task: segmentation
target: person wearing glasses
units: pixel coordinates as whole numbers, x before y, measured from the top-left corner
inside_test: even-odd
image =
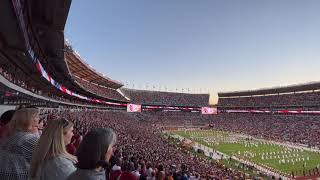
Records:
[[[39,141],[34,151],[31,163],[31,172],[30,170],[31,179],[38,180],[62,180],[66,179],[70,174],[76,170],[75,163],[77,162],[77,158],[66,151],[66,145],[69,144],[73,135],[73,123],[65,119],[59,119],[55,120],[50,120],[47,125],[44,129]]]

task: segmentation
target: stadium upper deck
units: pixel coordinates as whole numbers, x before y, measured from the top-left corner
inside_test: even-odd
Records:
[[[73,50],[71,45],[66,40],[65,47],[66,51],[65,56],[66,56],[65,60],[68,66],[69,70],[72,75],[85,80],[86,81],[106,87],[117,89],[123,86],[123,84],[122,83],[115,80],[113,80],[102,74],[98,72],[87,64],[84,60],[82,60],[79,54]]]
[[[320,90],[320,82],[312,82],[310,83],[298,84],[287,86],[281,87],[265,88],[254,90],[240,91],[226,92],[222,92],[218,93],[218,96],[222,98],[227,97],[238,97],[247,96],[266,95],[276,94],[289,93],[295,93],[305,91],[309,91]]]
[[[131,89],[121,88],[121,91],[128,96],[131,100],[131,102],[140,104],[151,105],[158,105],[179,106],[192,106],[196,107],[207,106],[209,105],[209,94],[191,94],[185,93],[165,92],[155,91],[141,90],[137,90]]]
[[[249,108],[253,107],[268,108],[280,108],[289,107],[304,109],[319,109],[320,105],[320,81],[311,83],[281,87],[262,89],[250,91],[238,91],[234,92],[218,93],[219,99],[218,104],[220,108]]]

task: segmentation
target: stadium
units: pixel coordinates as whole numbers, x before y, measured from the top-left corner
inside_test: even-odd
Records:
[[[320,82],[316,82],[244,91],[219,92],[217,105],[209,104],[210,93],[173,92],[130,88],[94,69],[75,50],[64,34],[65,27],[71,4],[70,0],[45,1],[41,0],[2,0],[0,4],[0,27],[0,109],[1,113],[0,140],[0,180],[21,179],[125,179],[129,180],[142,179],[259,179],[316,179],[320,177]],[[100,133],[105,133],[106,138],[98,137]]]

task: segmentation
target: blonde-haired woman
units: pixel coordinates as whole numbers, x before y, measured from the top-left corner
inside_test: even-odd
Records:
[[[18,179],[27,179],[33,152],[35,146],[39,138],[38,131],[39,114],[39,110],[35,108],[23,108],[16,111],[13,116],[9,123],[9,127],[10,131],[9,136],[1,142],[0,151],[0,176],[2,180]]]
[[[40,118],[39,115],[39,109],[35,108],[23,108],[18,110],[14,113],[14,114],[11,121],[9,122],[9,126],[11,134],[14,134],[17,130],[21,130],[27,132],[29,132],[33,134],[38,134],[38,127]]]
[[[59,119],[57,120],[51,120],[45,128],[42,134],[34,152],[31,165],[31,179],[42,180],[62,180],[66,179],[70,174],[76,170],[75,165],[74,165],[77,161],[76,157],[70,154],[66,150],[66,145],[69,144],[73,135],[73,123],[65,119]]]

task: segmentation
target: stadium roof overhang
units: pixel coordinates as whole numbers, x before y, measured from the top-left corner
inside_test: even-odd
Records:
[[[0,30],[0,49],[4,50],[13,51],[16,53],[24,53],[26,49],[23,36],[18,23],[15,13],[14,13],[12,5],[11,0],[3,0],[1,1],[0,2],[0,23],[1,21]]]
[[[66,62],[64,60],[64,30],[70,7],[71,4],[71,0],[34,0],[30,1],[26,1],[28,10],[28,20],[30,21],[33,33],[35,35],[36,41],[38,41],[42,52],[45,58],[39,59],[45,69],[51,74],[53,78],[60,82],[67,81],[71,79]]]
[[[33,1],[24,1],[25,3],[23,7],[24,11],[23,17],[26,23],[31,29],[32,34],[31,41],[40,46],[40,49],[35,46],[33,46],[40,57],[39,60],[47,72],[58,82],[65,82],[65,85],[74,84],[74,80],[71,77],[70,71],[65,60],[64,28],[71,1],[63,1],[59,0],[55,1],[41,0],[35,0]],[[0,22],[5,25],[0,26],[0,61],[1,67],[5,67],[6,61],[2,61],[2,59],[10,59],[18,67],[28,74],[34,76],[36,80],[39,75],[35,66],[29,58],[31,58],[27,55],[27,51],[23,34],[19,25],[19,21],[15,13],[12,0],[4,0],[0,2]],[[82,91],[80,92],[88,95],[87,92]]]
[[[66,49],[70,49],[65,52],[66,60],[66,61],[71,74],[87,81],[110,88],[117,89],[123,86],[123,84],[114,80],[111,79],[98,72],[92,68],[85,62],[84,62],[78,54],[74,51],[73,51],[71,46],[66,43]]]
[[[222,93],[218,93],[219,98],[223,97],[227,97],[246,96],[263,95],[274,94],[287,93],[294,92],[309,91],[316,90],[320,89],[320,82],[314,82],[310,83],[297,85],[288,86],[284,87],[280,87],[263,89],[248,91],[239,91]]]
[[[9,62],[14,63],[17,67],[22,68],[31,76],[36,75],[37,72],[34,66],[28,59],[26,55],[27,48],[26,48],[24,39],[23,34],[20,28],[18,20],[14,11],[14,8],[11,0],[2,0],[0,3],[0,23],[1,21],[0,30],[0,64],[2,68],[6,68],[7,63],[10,58]]]
[[[93,83],[116,89],[124,85],[120,83],[103,76],[90,67],[83,61],[73,53],[70,53],[68,48],[65,44],[64,30],[70,7],[71,3],[71,0],[34,0],[28,2],[29,17],[32,25],[33,30],[41,47],[41,49],[44,53],[46,58],[40,60],[42,64],[49,73],[50,71],[53,78],[61,82],[70,80],[72,74]]]

